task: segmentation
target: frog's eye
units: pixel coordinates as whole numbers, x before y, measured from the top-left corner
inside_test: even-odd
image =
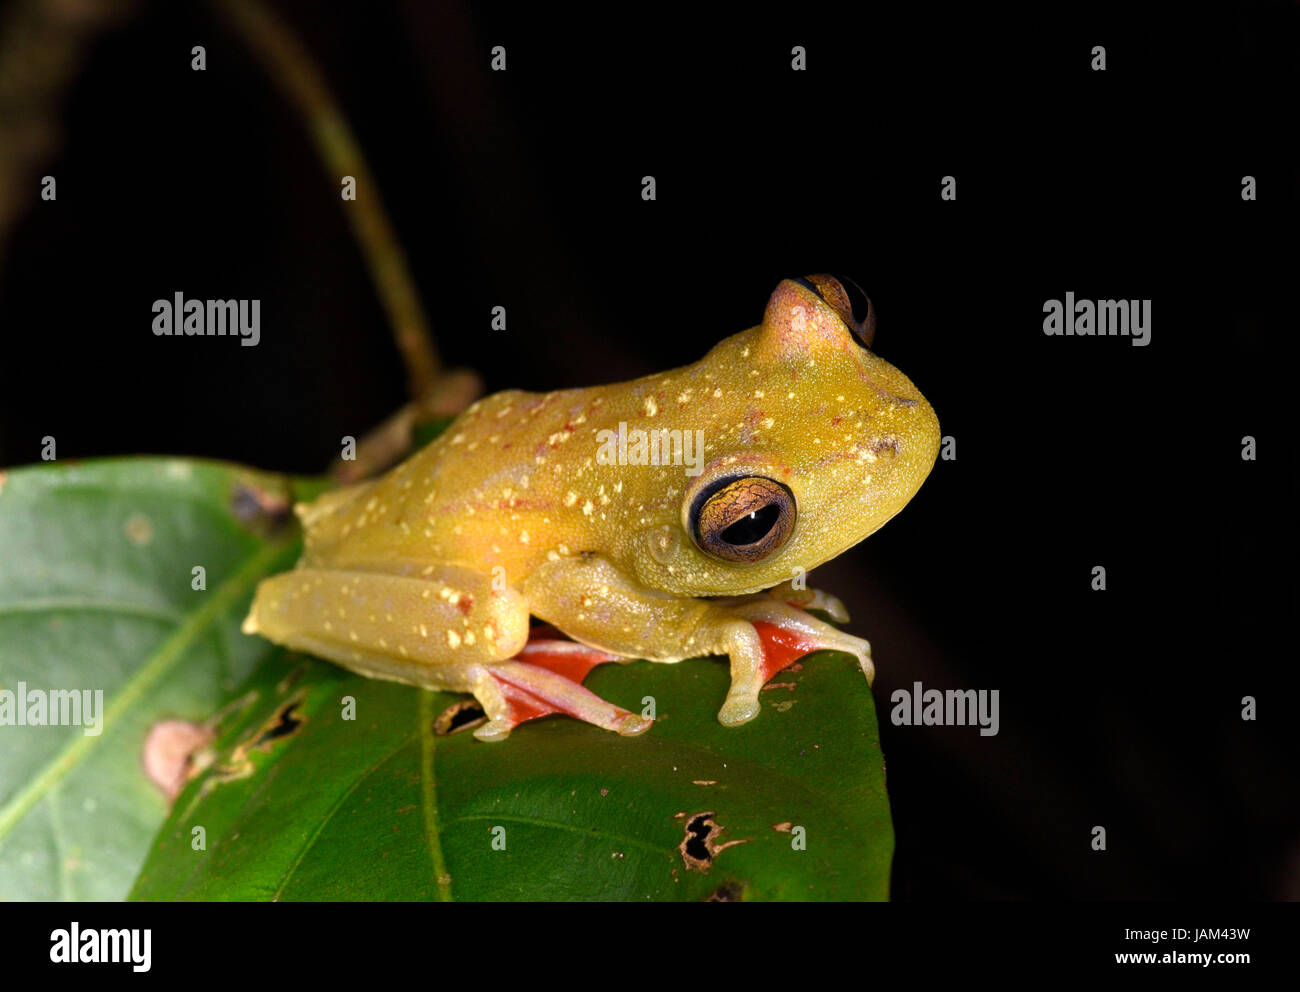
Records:
[[[792,492],[783,484],[761,476],[722,478],[705,489],[694,499],[690,514],[691,529],[697,545],[706,552],[728,561],[751,563],[761,561],[779,549],[790,536],[796,517],[796,503]]]
[[[837,278],[824,274],[817,274],[795,280],[816,294],[837,314],[859,344],[865,348],[870,348],[874,339],[876,320],[874,309],[868,296],[854,281],[847,280],[856,291],[857,300],[852,300],[849,293]],[[854,312],[860,312],[864,315],[859,321]]]

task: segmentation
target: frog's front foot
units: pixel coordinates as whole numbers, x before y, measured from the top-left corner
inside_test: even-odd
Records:
[[[838,597],[818,589],[794,589],[787,583],[768,592],[769,598],[777,599],[806,611],[816,610],[826,613],[835,623],[845,623],[850,619],[847,609]]]
[[[856,657],[869,685],[874,681],[874,667],[869,643],[863,639],[851,636],[813,617],[803,609],[790,604],[784,596],[762,594],[720,606],[726,617],[719,625],[723,650],[729,655],[731,663],[731,688],[717,718],[724,726],[737,726],[755,718],[760,711],[759,692],[776,674],[807,654],[820,650],[843,651]],[[832,615],[844,610],[838,599],[814,592],[806,601],[818,603],[817,609],[833,603],[839,609],[826,611]]]
[[[515,727],[524,722],[551,714],[564,714],[625,736],[638,735],[648,730],[653,721],[609,703],[582,686],[581,682],[595,665],[627,659],[573,642],[543,637],[532,639],[514,659],[483,666],[474,694],[484,706],[490,720],[475,731],[475,738],[489,742],[504,740]]]

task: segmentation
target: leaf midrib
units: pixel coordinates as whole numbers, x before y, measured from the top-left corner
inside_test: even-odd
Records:
[[[441,826],[437,808],[435,771],[433,757],[436,747],[436,737],[434,733],[433,692],[421,691],[417,706],[417,727],[413,732],[392,743],[378,759],[359,772],[324,813],[313,831],[304,840],[292,862],[284,871],[270,899],[273,903],[279,900],[321,835],[350,797],[379,769],[391,761],[418,736],[421,747],[421,791],[425,830],[439,901],[452,902],[450,879],[440,841]],[[244,803],[245,810],[256,796],[251,796]]]
[[[98,612],[175,624],[183,623],[184,614],[176,610],[122,600],[106,600],[74,595],[46,597],[0,601],[0,619],[11,616],[56,612]]]

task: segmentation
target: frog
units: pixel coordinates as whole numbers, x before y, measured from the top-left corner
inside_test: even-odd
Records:
[[[850,620],[841,599],[807,585],[806,574],[867,538],[907,505],[935,464],[941,437],[935,409],[905,375],[872,351],[876,313],[869,300],[860,319],[843,284],[830,275],[783,279],[771,294],[758,325],[724,338],[693,364],[621,383],[540,393],[509,389],[475,401],[435,439],[382,476],[330,491],[295,507],[305,539],[297,567],[260,581],[242,630],[328,660],[364,676],[473,696],[482,711],[474,737],[498,743],[523,722],[558,713],[628,737],[646,732],[656,717],[609,703],[581,684],[595,665],[641,661],[671,664],[702,656],[725,656],[731,680],[716,719],[732,729],[760,716],[760,690],[779,672],[816,650],[852,654],[870,686],[875,673],[870,643],[840,628]]]

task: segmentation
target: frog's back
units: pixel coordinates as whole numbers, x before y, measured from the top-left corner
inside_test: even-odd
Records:
[[[543,393],[509,390],[481,399],[461,414],[436,440],[379,479],[333,495],[300,510],[307,532],[306,562],[342,567],[399,569],[409,574],[433,564],[451,563],[476,568],[503,566],[510,581],[530,572],[542,561],[595,548],[616,558],[642,528],[676,520],[686,479],[681,466],[655,463],[629,471],[596,462],[605,437],[619,437],[621,428],[644,428],[707,436],[701,455],[720,446],[743,446],[757,415],[743,406],[751,391],[745,375],[754,371],[749,346],[759,327],[722,340],[706,357],[693,365],[627,382]]]
[[[457,417],[437,439],[380,478],[335,491],[297,509],[306,531],[305,563],[328,563],[335,567],[372,567],[403,563],[410,572],[436,562],[480,566],[487,560],[503,565],[509,573],[528,568],[545,547],[532,541],[554,525],[556,517],[558,450],[568,444],[603,401],[603,386],[542,394],[510,389],[481,399]]]

